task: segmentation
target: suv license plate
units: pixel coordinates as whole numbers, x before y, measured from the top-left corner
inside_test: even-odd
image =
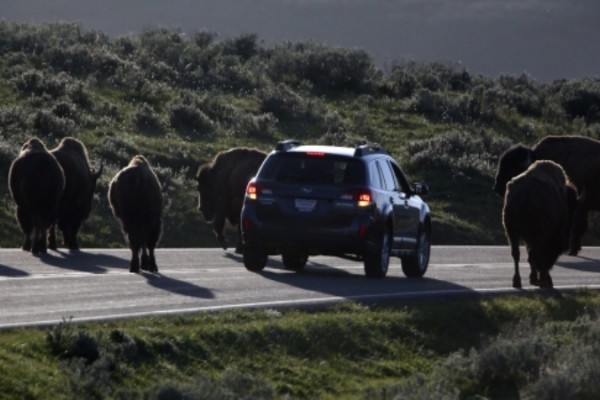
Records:
[[[317,202],[317,200],[313,199],[295,199],[295,206],[299,212],[311,212],[315,211]]]

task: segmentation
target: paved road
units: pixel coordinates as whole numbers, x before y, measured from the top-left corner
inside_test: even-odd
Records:
[[[330,257],[312,257],[302,273],[296,273],[283,269],[280,258],[272,257],[262,273],[251,273],[244,268],[240,256],[220,249],[158,249],[156,254],[160,274],[132,274],[128,272],[129,251],[124,249],[87,249],[77,253],[58,251],[39,258],[17,249],[0,249],[0,327],[56,324],[64,319],[89,320],[167,313],[225,309],[258,306],[270,307],[339,301],[345,299],[375,301],[387,299],[417,299],[429,296],[449,296],[467,294],[518,292],[511,288],[512,262],[508,246],[487,247],[437,246],[432,249],[432,258],[426,277],[419,279],[408,279],[403,276],[398,258],[393,260],[388,275],[384,280],[365,279],[361,263]],[[600,288],[600,248],[585,248],[578,257],[561,256],[552,273],[556,289],[569,290],[579,287]],[[525,262],[522,269],[523,284],[527,284],[528,266]],[[526,291],[538,289],[525,286]]]

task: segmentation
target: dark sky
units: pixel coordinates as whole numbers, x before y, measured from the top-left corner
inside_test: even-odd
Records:
[[[266,46],[286,40],[291,41],[310,40],[329,45],[363,49],[370,53],[378,66],[383,68],[391,62],[416,61],[448,61],[458,63],[472,73],[493,76],[503,73],[515,75],[527,72],[540,83],[562,78],[600,77],[600,0],[50,0],[0,0],[0,18],[8,21],[29,22],[44,22],[65,21],[81,23],[84,28],[96,29],[111,35],[134,33],[161,26],[180,30],[188,33],[203,30],[215,32],[221,39],[254,32]]]

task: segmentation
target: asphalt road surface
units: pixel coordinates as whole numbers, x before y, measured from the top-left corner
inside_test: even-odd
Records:
[[[402,272],[399,259],[392,258],[387,278],[380,280],[367,279],[364,275],[362,263],[331,257],[311,257],[303,272],[297,273],[284,269],[279,256],[270,257],[266,269],[259,274],[246,271],[239,255],[220,249],[160,249],[156,252],[159,274],[133,274],[129,272],[129,251],[125,249],[87,249],[73,253],[60,251],[37,257],[17,249],[0,249],[0,327],[6,327],[56,324],[64,320],[80,321],[119,318],[148,315],[192,312],[250,307],[272,307],[312,305],[347,300],[376,301],[413,301],[428,297],[512,293],[520,292],[511,288],[513,269],[509,246],[488,247],[434,246],[428,271],[422,279],[406,279]],[[559,292],[582,287],[600,289],[600,247],[587,247],[577,257],[561,256],[552,272],[555,287]],[[528,285],[529,267],[523,250],[521,272],[525,292],[540,290]]]

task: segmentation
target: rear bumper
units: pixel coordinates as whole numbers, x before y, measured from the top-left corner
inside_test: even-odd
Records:
[[[346,227],[327,227],[303,224],[296,224],[266,223],[242,214],[242,237],[245,244],[249,244],[263,248],[268,254],[279,254],[283,251],[296,250],[312,255],[322,254],[329,255],[351,254],[361,256],[367,251],[375,247],[374,222],[367,217],[355,219],[351,225]]]

